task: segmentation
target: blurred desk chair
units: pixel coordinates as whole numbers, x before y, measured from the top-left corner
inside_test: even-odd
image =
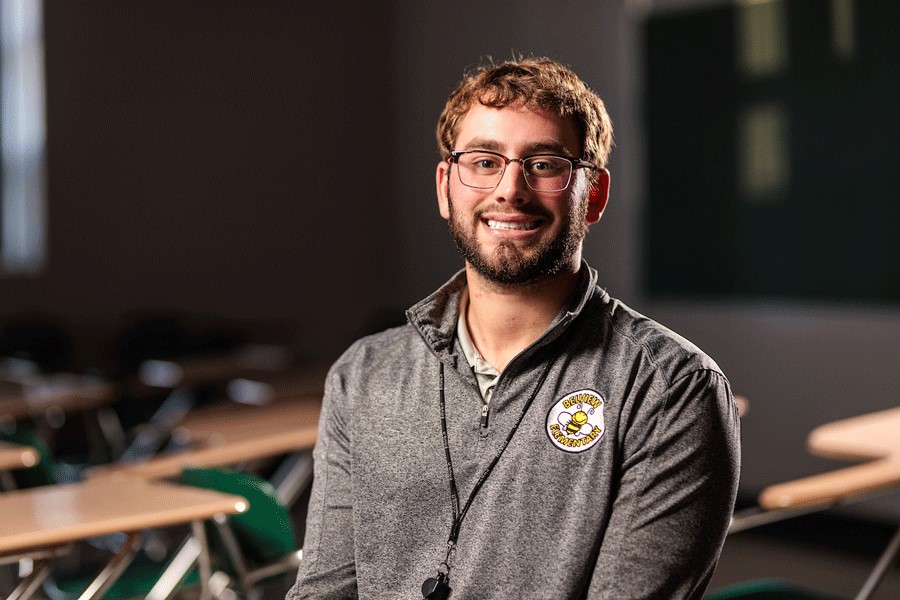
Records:
[[[118,398],[119,391],[117,386],[98,377],[68,373],[42,373],[36,364],[18,359],[5,359],[0,362],[0,429],[13,430],[24,422],[30,422],[38,429],[42,438],[52,445],[56,433],[75,413],[84,416],[87,436],[87,455],[84,459],[107,457],[111,447],[121,435],[121,425],[112,406]]]
[[[32,431],[24,429],[18,429],[11,431],[0,431],[0,448],[11,448],[26,449],[27,454],[21,454],[21,464],[3,463],[10,465],[3,481],[3,486],[5,490],[43,486],[57,484],[58,480],[55,463],[42,439]]]
[[[246,513],[216,520],[207,536],[218,550],[216,563],[217,573],[226,575],[231,582],[228,586],[237,588],[246,598],[259,599],[258,584],[287,573],[295,574],[302,558],[302,550],[298,546],[291,517],[284,505],[278,500],[276,490],[267,482],[252,474],[214,469],[191,468],[184,471],[181,480],[185,484],[237,495],[247,498],[250,508]],[[181,552],[160,582],[147,596],[148,600],[161,600],[168,597],[167,582],[180,577],[178,565],[184,563],[185,551]],[[192,558],[197,552],[192,550],[186,553]]]
[[[79,592],[81,600],[104,597],[104,591],[117,579],[133,558],[142,531],[149,528],[168,527],[191,524],[201,544],[200,555],[207,557],[203,521],[219,515],[232,514],[247,510],[246,502],[242,497],[168,483],[121,479],[39,487],[0,494],[0,514],[17,516],[13,519],[0,519],[0,564],[29,557],[36,560],[35,568],[23,578],[9,596],[18,600],[32,597],[51,573],[51,561],[58,550],[90,537],[118,532],[129,532],[128,541]],[[205,597],[209,597],[209,581],[211,577],[208,557],[201,560],[201,583]]]
[[[214,383],[222,383],[241,377],[265,376],[274,373],[284,372],[292,361],[292,354],[287,348],[275,345],[245,344],[226,352],[189,355],[179,359],[167,360],[148,359],[141,362],[138,367],[138,376],[142,384],[149,387],[166,388],[192,387]]]
[[[2,440],[4,436],[0,433],[0,485],[4,491],[18,488],[11,471],[20,469],[34,467],[40,462],[40,455],[36,449],[29,445],[23,445]]]
[[[324,390],[329,364],[315,363],[309,363],[296,366],[284,371],[263,375],[238,377],[228,382],[226,389],[227,398],[237,403],[252,405],[267,405],[282,401],[313,396],[323,397]]]
[[[200,531],[194,530],[169,559],[161,564],[152,564],[145,561],[132,563],[102,597],[106,600],[121,600],[134,597],[145,597],[149,600],[165,600],[178,593],[197,587],[200,581],[199,571],[209,571],[212,592],[218,597],[226,590],[236,590],[245,598],[259,599],[258,585],[274,577],[297,572],[303,552],[298,549],[291,516],[277,498],[273,487],[257,476],[240,472],[200,468],[191,468],[184,471],[181,477],[182,484],[246,498],[249,507],[245,512],[217,518]],[[56,600],[74,600],[89,581],[87,577],[58,582],[49,595]],[[208,546],[210,554],[207,558],[202,552],[203,546]]]
[[[771,486],[762,491],[758,499],[759,507],[735,513],[729,534],[805,514],[827,510],[900,489],[900,407],[821,425],[808,436],[808,448],[812,453],[826,457],[869,461],[861,464]],[[785,581],[768,580],[750,582],[711,592],[705,596],[706,600],[764,599],[769,600],[812,599],[831,600],[829,596],[817,595]],[[900,553],[900,525],[897,530],[854,600],[868,600]]]
[[[281,372],[288,367],[292,359],[290,351],[280,346],[248,344],[240,346],[226,352],[187,356],[172,360],[147,359],[138,364],[136,384],[148,389],[169,390],[167,396],[147,422],[140,425],[132,441],[119,457],[121,462],[133,462],[142,460],[160,451],[168,441],[173,431],[196,403],[198,390],[207,386],[222,385],[239,377],[252,377]]]
[[[306,452],[288,467],[289,473],[272,482],[278,487],[279,499],[288,506],[308,487],[311,476],[311,459],[308,454],[316,442],[321,396],[316,395],[275,402],[262,406],[227,403],[202,407],[188,412],[171,434],[177,449],[131,463],[118,463],[89,469],[87,475],[92,478],[123,474],[151,479],[176,478],[187,467],[216,467],[239,466],[258,459],[266,459]]]

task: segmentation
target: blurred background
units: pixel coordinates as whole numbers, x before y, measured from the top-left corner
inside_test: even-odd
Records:
[[[611,199],[605,217],[589,233],[584,253],[609,293],[694,341],[717,361],[751,407],[744,418],[741,499],[749,504],[766,485],[845,465],[806,452],[806,433],[825,422],[897,406],[900,386],[900,269],[898,4],[889,0],[646,0],[326,3],[222,1],[131,3],[94,0],[2,3],[2,211],[0,215],[0,352],[37,361],[47,370],[122,377],[143,358],[257,343],[288,346],[300,361],[330,362],[355,338],[404,321],[403,311],[462,267],[435,206],[435,124],[443,103],[466,69],[521,54],[550,56],[572,67],[606,102],[615,127]],[[875,530],[900,519],[896,494],[836,511]]]

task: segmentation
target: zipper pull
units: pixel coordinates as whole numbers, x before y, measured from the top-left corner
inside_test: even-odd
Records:
[[[488,424],[489,406],[486,402],[482,408],[481,414],[480,425],[482,429],[487,428]]]

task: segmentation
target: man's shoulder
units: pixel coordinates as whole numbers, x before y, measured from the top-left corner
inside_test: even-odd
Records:
[[[425,355],[429,351],[414,328],[407,324],[382,331],[359,339],[350,346],[330,368],[326,381],[326,391],[336,392],[352,402],[365,397],[364,405],[354,405],[354,410],[364,410],[377,414],[381,402],[394,396],[399,386],[409,379],[411,373],[420,372]]]
[[[411,359],[421,345],[420,336],[412,326],[407,323],[372,334],[367,335],[355,341],[341,356],[335,363],[333,368],[361,367],[366,368],[374,363],[387,361],[394,362],[399,358],[405,357]]]
[[[645,360],[652,367],[662,370],[670,381],[690,372],[702,370],[707,370],[723,374],[715,361],[695,344],[682,335],[657,321],[631,308],[624,303],[607,295],[601,312],[609,332],[611,348],[619,352],[624,356],[631,356]]]

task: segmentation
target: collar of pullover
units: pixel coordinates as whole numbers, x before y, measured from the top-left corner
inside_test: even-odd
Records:
[[[439,359],[453,366],[455,359],[454,343],[462,293],[467,285],[465,269],[458,272],[446,283],[432,294],[410,308],[406,314],[411,325],[417,329],[427,344]],[[556,317],[548,330],[531,348],[537,347],[556,337],[584,308],[587,303],[597,290],[597,272],[582,259],[579,281],[575,291],[570,299]]]

